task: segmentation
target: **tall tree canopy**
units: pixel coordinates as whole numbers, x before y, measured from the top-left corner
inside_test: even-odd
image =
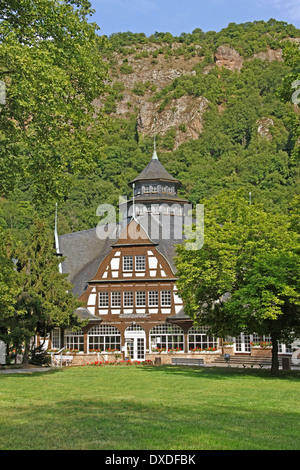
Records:
[[[85,171],[91,167],[96,146],[95,139],[89,138],[96,132],[97,122],[93,117],[94,109],[91,102],[103,92],[107,70],[99,55],[99,39],[96,34],[96,25],[87,21],[87,16],[92,14],[90,1],[82,0],[9,0],[0,2],[0,75],[5,87],[5,102],[1,105],[0,120],[0,194],[4,195],[20,181],[27,181],[35,190],[37,199],[59,198],[67,193],[70,182],[71,174]]]
[[[284,102],[293,101],[296,110],[298,107],[298,112],[292,113],[290,118],[292,130],[292,138],[294,146],[293,155],[295,160],[299,165],[300,155],[300,116],[299,112],[300,102],[300,50],[298,44],[287,44],[284,49],[284,54],[285,62],[291,67],[291,71],[284,78],[282,86],[279,92],[279,94]]]
[[[67,275],[59,272],[58,265],[62,260],[54,252],[52,234],[43,222],[36,217],[32,229],[30,230],[31,242],[29,246],[24,246],[19,241],[5,257],[4,246],[0,255],[0,301],[1,305],[0,316],[0,337],[10,348],[20,352],[25,347],[23,361],[27,361],[30,353],[34,353],[37,344],[31,340],[37,336],[46,337],[56,327],[70,327],[79,328],[82,324],[74,312],[82,304],[72,295],[71,286],[66,279]],[[7,251],[10,246],[7,239],[5,246]],[[14,263],[10,260],[13,254]]]
[[[15,272],[12,257],[11,241],[8,232],[3,230],[0,223],[0,306],[0,338],[6,342],[7,342],[7,321],[12,318],[14,314],[15,296],[17,288]]]

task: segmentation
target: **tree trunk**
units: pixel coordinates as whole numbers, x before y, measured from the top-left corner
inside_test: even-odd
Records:
[[[28,340],[25,340],[24,352],[23,357],[23,364],[27,364],[28,362],[29,357],[29,353],[30,345]]]
[[[14,362],[16,366],[17,363],[17,357],[18,345],[15,343],[13,347],[13,350],[15,351],[15,355]]]
[[[275,334],[271,334],[272,348],[272,359],[271,372],[273,375],[277,375],[279,370],[278,350],[278,344],[277,335]]]

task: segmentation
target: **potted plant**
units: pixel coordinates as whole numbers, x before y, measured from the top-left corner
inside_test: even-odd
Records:
[[[272,347],[272,343],[267,341],[254,341],[250,343],[251,347],[251,355],[255,355],[259,356],[263,355],[264,356],[270,356],[271,354]]]

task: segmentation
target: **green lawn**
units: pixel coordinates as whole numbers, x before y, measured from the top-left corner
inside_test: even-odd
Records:
[[[88,366],[70,368],[42,373],[7,375],[0,375],[0,449],[30,449],[135,450],[146,449],[150,450],[273,449],[300,450],[299,407],[300,375],[296,372],[282,373],[278,378],[270,377],[269,371],[220,368],[196,368],[165,366],[94,367]]]

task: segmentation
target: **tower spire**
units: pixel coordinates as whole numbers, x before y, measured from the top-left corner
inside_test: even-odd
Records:
[[[152,159],[158,159],[157,153],[156,150],[156,118],[154,118],[154,147]]]
[[[132,206],[132,218],[135,219],[135,184],[133,183],[132,187],[133,191]]]

